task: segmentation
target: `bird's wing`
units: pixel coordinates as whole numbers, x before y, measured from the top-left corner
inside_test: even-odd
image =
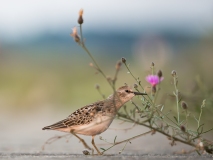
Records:
[[[83,107],[77,110],[70,115],[65,119],[46,127],[42,128],[42,130],[50,129],[53,130],[64,128],[68,128],[75,125],[87,124],[91,122],[93,120],[94,116],[97,111],[100,111],[100,103],[96,102],[96,103],[89,105]]]

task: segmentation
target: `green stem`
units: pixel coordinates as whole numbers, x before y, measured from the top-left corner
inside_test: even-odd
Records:
[[[82,29],[82,25],[80,25],[80,29],[81,41],[81,45],[82,47],[86,52],[92,60],[98,70],[108,82],[112,88],[112,84],[108,81],[106,76],[103,71],[102,71],[100,67],[96,61],[93,57],[92,55],[87,48],[84,43]]]
[[[160,133],[168,137],[171,137],[171,135],[166,133],[165,132],[160,130],[157,128],[155,128],[149,125],[145,124],[144,123],[143,121],[142,123],[140,122],[135,121],[129,117],[127,117],[127,116],[123,114],[119,114],[119,116],[124,118],[127,119],[131,120],[132,121],[137,124],[144,126],[151,129],[155,130]],[[175,141],[179,141],[180,142],[196,148],[196,144],[189,142],[183,140],[176,137],[172,137]]]
[[[202,134],[206,133],[212,130],[213,130],[213,128],[210,129],[201,133]]]
[[[203,109],[205,106],[205,101],[207,100],[204,99],[201,106],[201,109],[198,121],[198,125],[197,129],[199,129],[200,125],[201,116],[202,116]]]
[[[115,146],[122,143],[127,142],[134,139],[142,136],[148,134],[152,132],[153,131],[150,131],[137,135],[125,140],[119,142],[113,143],[113,145],[106,149],[101,153],[103,153]]]
[[[134,76],[129,68],[126,63],[124,63],[128,71],[131,75],[141,88],[144,92],[145,90],[144,89],[135,76]],[[152,100],[148,94],[146,96],[148,97],[149,101],[145,98],[148,102],[152,102],[151,103],[154,107],[154,104]],[[144,96],[143,95],[143,97],[144,97]]]
[[[129,68],[126,63],[124,63],[127,69],[131,75],[142,89],[144,92],[144,89],[138,81],[136,77],[134,76]]]
[[[203,109],[202,110],[202,106],[201,108],[200,115],[199,116],[197,130],[199,128],[200,124],[201,117]]]
[[[178,125],[180,123],[180,119],[179,110],[179,99],[177,85],[177,78],[178,77],[174,76],[174,80],[175,94],[176,99],[177,113],[177,117]]]

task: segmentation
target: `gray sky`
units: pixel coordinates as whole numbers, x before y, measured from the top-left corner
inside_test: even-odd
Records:
[[[13,39],[18,39],[24,37],[38,36],[46,32],[53,33],[57,33],[65,30],[69,30],[77,24],[76,20],[78,16],[79,9],[83,8],[85,12],[84,16],[85,22],[84,27],[86,31],[90,30],[100,32],[106,29],[116,32],[123,31],[136,33],[136,32],[145,28],[175,29],[192,30],[199,33],[210,29],[213,25],[213,0],[159,0],[160,1],[154,0],[110,0],[103,1],[93,0],[88,1],[82,0],[62,0],[58,1],[48,0],[1,0],[0,19],[0,38]]]

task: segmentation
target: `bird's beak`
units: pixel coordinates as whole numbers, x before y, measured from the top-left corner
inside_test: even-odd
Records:
[[[146,93],[136,92],[131,92],[134,93],[136,95],[148,95]]]

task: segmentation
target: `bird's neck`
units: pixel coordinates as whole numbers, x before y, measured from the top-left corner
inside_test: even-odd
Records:
[[[111,105],[115,106],[115,108],[117,111],[122,107],[125,102],[123,102],[121,98],[115,94],[111,95],[108,97],[109,102],[110,100]]]

